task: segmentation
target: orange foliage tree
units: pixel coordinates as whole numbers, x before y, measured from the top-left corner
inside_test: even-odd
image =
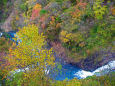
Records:
[[[32,12],[32,17],[31,15],[32,20],[33,20],[40,15],[40,13],[39,15],[41,8],[42,10],[42,6],[39,4],[37,4],[33,7]]]
[[[79,22],[80,20],[80,16],[83,15],[84,12],[86,7],[87,3],[82,1],[83,0],[76,0],[77,4],[74,8],[74,12],[71,12],[72,17],[78,20]]]

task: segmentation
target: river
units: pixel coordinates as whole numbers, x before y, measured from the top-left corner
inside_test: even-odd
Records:
[[[89,76],[94,76],[92,75],[100,76],[108,73],[112,70],[115,70],[115,61],[112,61],[105,65],[101,67],[96,69],[96,70],[92,72],[83,70],[79,68],[65,62],[61,59],[57,57],[56,58],[56,63],[60,63],[61,67],[60,71],[59,69],[58,72],[58,73],[50,71],[51,70],[47,70],[45,71],[47,75],[48,73],[50,77],[55,80],[59,80],[70,79],[68,80],[75,78],[79,79],[83,79]],[[9,35],[11,40],[14,41],[12,38],[14,38],[15,32],[13,31],[11,31],[7,33]],[[16,72],[19,72],[25,70],[23,69],[20,69],[16,70]],[[4,33],[0,33],[0,38],[3,34]],[[56,56],[55,54],[54,56]],[[28,69],[27,67],[26,69]]]

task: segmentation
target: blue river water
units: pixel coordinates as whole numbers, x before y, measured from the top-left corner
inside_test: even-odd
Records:
[[[59,64],[60,67],[58,69],[56,67],[54,70],[57,72],[55,72],[50,71],[52,70],[47,70],[47,72],[52,79],[57,80],[61,80],[68,79],[68,80],[72,79],[76,77],[77,79],[81,79],[85,78],[89,76],[96,75],[100,76],[100,73],[97,73],[103,70],[105,70],[103,71],[108,70],[115,69],[115,61],[109,62],[108,64],[101,67],[92,72],[83,70],[77,67],[73,66],[72,65],[65,62],[61,59],[57,57],[56,56],[54,53],[55,57],[56,60],[54,61]],[[15,31],[9,31],[11,32],[3,33],[2,34],[0,33],[1,35],[0,34],[0,38],[2,36],[6,36],[6,37],[10,38],[10,40],[14,41],[14,39],[12,39],[16,33]],[[57,71],[56,70],[56,69],[59,70]],[[108,71],[104,72],[106,73]],[[18,41],[17,42],[18,44]]]
[[[60,62],[60,59],[56,58],[56,62],[59,62],[62,67],[59,71],[58,69],[58,73],[53,73],[53,71],[50,75],[50,77],[54,79],[55,77],[55,80],[61,80],[68,79],[72,79],[75,77],[74,74],[81,69],[79,68],[78,68],[66,63]],[[13,39],[15,34],[17,33],[15,31],[11,31],[6,33],[5,32],[5,36],[7,36],[11,39],[10,40],[14,41],[14,39]],[[79,76],[76,78],[81,78]],[[3,34],[4,36],[4,33]]]
[[[60,70],[56,73],[57,72],[51,73],[50,77],[53,79],[58,80],[71,79],[75,78],[75,76],[74,74],[80,70],[80,68],[75,67],[69,64],[64,64],[66,65],[62,65],[62,69]],[[76,76],[79,80],[80,79],[82,78],[80,76]]]

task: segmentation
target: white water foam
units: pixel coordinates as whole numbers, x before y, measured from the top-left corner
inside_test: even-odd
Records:
[[[79,76],[81,80],[82,79],[83,79],[89,76],[96,75],[96,76],[100,76],[104,74],[106,74],[111,70],[115,70],[115,61],[112,61],[108,63],[108,64],[96,69],[96,70],[92,72],[88,71],[80,70],[74,74],[75,77]]]
[[[94,74],[88,71],[80,70],[74,74],[75,77],[78,76],[80,77],[80,79],[86,78],[88,76],[92,76]]]
[[[4,34],[1,32],[0,35],[0,37]]]
[[[112,70],[115,70],[115,61],[112,61],[108,63],[108,64],[98,68],[94,71],[93,72],[82,70],[81,69],[74,74],[74,77],[78,78],[79,76],[79,79],[83,79],[89,76],[94,76],[92,75],[100,76],[106,74]],[[28,67],[23,69],[18,69],[14,71],[9,72],[11,73],[11,76],[15,74],[16,73],[27,71],[29,71],[29,68]],[[45,70],[45,74],[48,75],[50,70],[46,69]]]
[[[13,71],[10,71],[11,76],[17,73],[22,72],[29,71],[29,68],[27,67],[23,69],[17,69]],[[45,74],[48,75],[50,70],[46,69],[45,70]]]

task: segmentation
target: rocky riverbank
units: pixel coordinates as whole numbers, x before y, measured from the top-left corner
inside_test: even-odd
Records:
[[[76,67],[78,67],[84,70],[89,71],[93,71],[98,68],[105,65],[111,61],[114,61],[115,59],[115,51],[110,47],[104,50],[96,52],[91,56],[86,57],[85,59],[81,59],[79,62],[75,62],[74,60],[67,56],[66,50],[65,49],[61,44],[61,43],[57,41],[55,42],[51,42],[50,44],[52,48],[53,48],[56,53],[56,57],[58,57],[65,60],[65,62],[66,62]]]

